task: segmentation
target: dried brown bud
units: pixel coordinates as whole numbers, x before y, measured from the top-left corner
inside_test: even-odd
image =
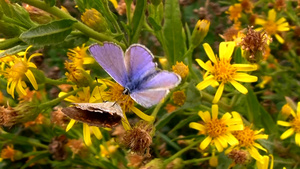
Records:
[[[63,128],[65,128],[69,122],[69,118],[60,110],[63,108],[57,108],[57,110],[52,112],[51,113],[51,123],[55,124],[62,127]]]
[[[65,145],[67,144],[68,140],[66,136],[64,135],[62,135],[58,137],[54,137],[51,141],[48,147],[49,152],[51,153],[53,158],[56,160],[65,160],[67,157],[67,153],[65,149]]]
[[[251,63],[260,61],[268,46],[268,44],[273,40],[265,33],[267,32],[259,32],[252,29],[252,27],[248,27],[248,30],[246,36],[242,38],[242,41],[237,45],[241,46],[241,47],[243,51],[243,56]]]
[[[8,105],[8,106],[6,109],[4,106],[0,107],[0,125],[7,127],[9,127],[13,126],[16,122],[17,113],[13,108]]]
[[[126,165],[129,167],[137,168],[141,166],[144,159],[144,156],[136,154],[128,154],[127,158],[128,158],[129,163]]]
[[[131,150],[131,151],[141,155],[144,155],[144,154],[147,149],[147,153],[146,155],[149,155],[149,148],[152,143],[152,138],[151,133],[154,127],[146,122],[142,121],[143,122],[139,122],[135,127],[130,130],[127,131],[124,136],[122,140],[122,143]]]
[[[236,164],[243,164],[241,165],[248,164],[250,162],[251,158],[251,157],[248,151],[244,150],[233,149],[228,155],[228,157],[232,159]]]

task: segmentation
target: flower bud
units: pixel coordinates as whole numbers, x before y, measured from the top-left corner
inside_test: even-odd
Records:
[[[163,169],[164,168],[163,163],[163,161],[161,159],[157,158],[156,158],[152,160],[143,167],[140,169],[150,169],[148,168],[155,169]]]
[[[86,71],[82,69],[78,69],[76,65],[68,62],[65,62],[65,66],[68,71],[65,75],[67,76],[68,80],[72,81],[73,82],[79,87],[85,87],[89,86],[92,82],[92,80],[90,76]]]
[[[106,32],[108,29],[108,25],[105,18],[103,17],[101,13],[96,10],[97,9],[91,8],[93,9],[86,9],[86,11],[82,14],[81,19],[85,24],[96,31],[101,32]]]
[[[180,158],[175,158],[174,160],[169,163],[166,167],[166,169],[182,169],[184,166],[183,160]]]
[[[30,17],[31,20],[36,22],[40,24],[46,24],[52,21],[53,18],[52,18],[51,14],[48,13],[40,9],[33,6],[31,6],[27,4],[23,4],[23,6],[27,11],[29,13]]]
[[[206,36],[209,30],[210,25],[210,21],[204,19],[202,20],[198,20],[198,21],[193,31],[191,39],[192,41],[192,45],[195,47],[199,45],[203,40]]]

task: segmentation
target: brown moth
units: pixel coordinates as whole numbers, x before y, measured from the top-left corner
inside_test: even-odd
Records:
[[[86,123],[91,126],[104,127],[113,127],[119,124],[123,117],[123,113],[121,108],[118,103],[112,102],[105,102],[101,103],[72,103],[76,106],[72,107],[69,107],[61,109],[63,113],[72,119],[85,123]]]

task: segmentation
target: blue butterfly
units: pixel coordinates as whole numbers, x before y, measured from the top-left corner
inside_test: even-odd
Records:
[[[89,47],[89,51],[104,70],[119,84],[124,87],[123,94],[129,94],[131,98],[139,104],[147,108],[152,106],[160,102],[168,93],[170,89],[177,86],[181,82],[181,78],[176,74],[172,72],[165,71],[158,69],[156,63],[153,62],[153,56],[151,52],[144,46],[139,44],[134,44],[129,47],[126,51],[124,57],[124,53],[120,46],[119,46],[114,43],[105,42],[103,46],[97,45],[99,44],[94,44]]]

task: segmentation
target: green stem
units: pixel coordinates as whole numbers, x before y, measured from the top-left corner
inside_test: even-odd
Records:
[[[64,12],[57,7],[51,7],[45,3],[41,1],[37,0],[21,0],[21,1],[30,5],[41,9],[59,18],[70,19],[78,22],[72,26],[92,38],[102,42],[104,41],[108,41],[113,42],[119,45],[124,49],[126,49],[126,46],[122,43],[102,33],[97,32],[87,26],[81,22],[77,20],[71,16],[67,13]]]
[[[198,144],[203,140],[201,139],[200,139],[190,144],[190,145],[179,151],[177,153],[165,160],[163,164],[165,165],[163,166],[165,166],[172,161],[178,157],[185,152],[189,150],[193,147]]]
[[[198,76],[196,74],[193,69],[193,65],[192,54],[195,48],[195,47],[192,46],[194,45],[191,45],[185,54],[183,58],[187,58],[188,60],[188,64],[189,70],[191,74],[197,81],[198,82],[200,82],[200,80]]]
[[[208,160],[212,157],[207,157],[205,158],[195,159],[183,161],[184,166],[185,165],[189,165],[190,164],[203,162]]]
[[[161,102],[158,104],[157,105],[153,111],[151,115],[152,117],[153,115],[154,119],[156,118],[157,114],[164,103],[165,102]],[[154,122],[154,121],[153,120],[153,122]]]
[[[212,101],[214,97],[214,96],[211,95],[203,91],[201,91],[202,99],[208,101],[208,102],[212,102]],[[227,105],[227,104],[220,100],[218,103],[219,106],[226,111],[231,111],[231,106]]]
[[[77,92],[82,90],[82,88],[78,88],[80,89],[77,89],[66,94],[62,96],[48,102],[44,103],[43,103],[40,105],[38,106],[42,109],[54,106],[58,104],[63,100],[68,97],[77,93]]]
[[[45,78],[45,83],[48,84],[54,85],[69,84],[74,84],[71,82],[69,82],[63,79],[59,79],[57,80],[49,78]]]

